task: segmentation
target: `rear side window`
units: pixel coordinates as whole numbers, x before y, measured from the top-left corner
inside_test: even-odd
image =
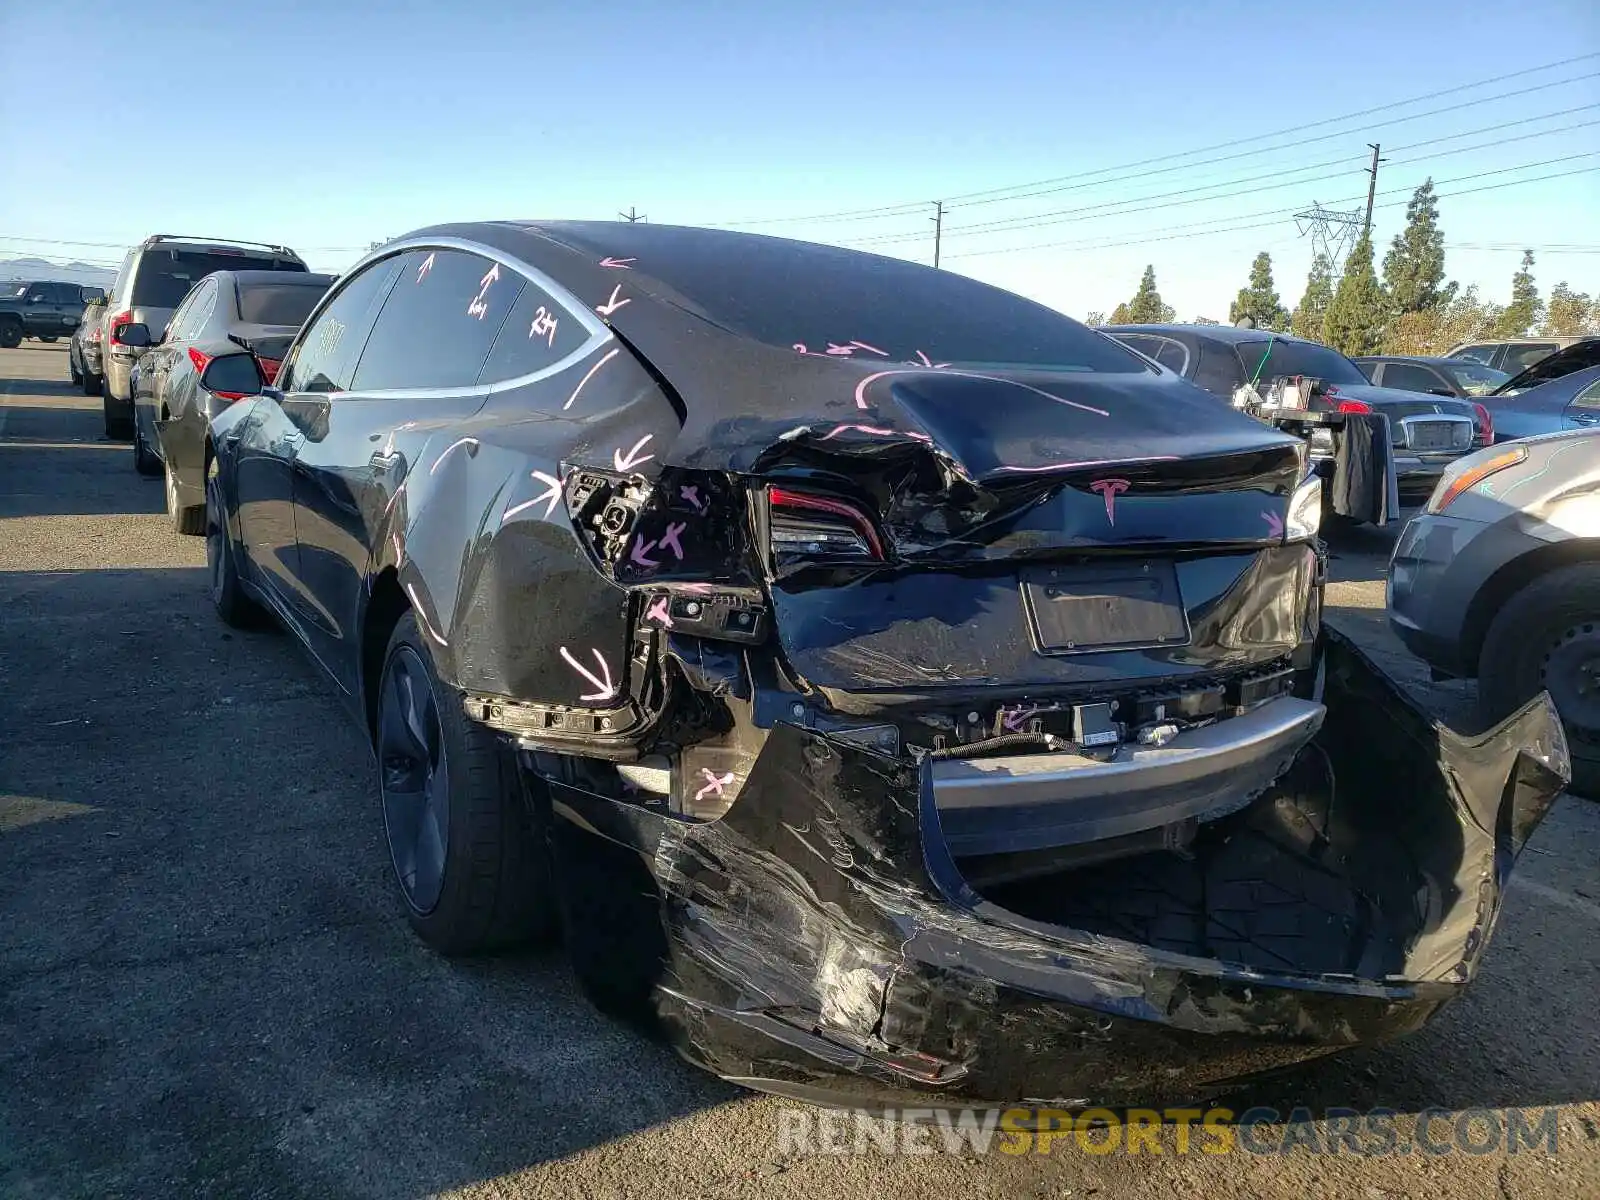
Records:
[[[405,255],[377,262],[346,281],[326,307],[304,331],[281,379],[284,392],[333,392],[350,390],[355,368],[375,316],[396,277]]]
[[[245,253],[224,253],[156,247],[143,250],[136,270],[131,301],[135,306],[169,308],[175,307],[199,280],[218,270],[307,271],[305,264]]]
[[[477,380],[493,342],[523,288],[525,280],[513,270],[467,252],[441,249],[403,254],[400,274],[376,321],[355,374],[353,390],[361,391],[472,386]]]
[[[1118,341],[1132,349],[1152,359],[1156,359],[1159,348],[1158,341],[1154,336],[1141,334],[1127,334],[1120,333],[1111,335]]]
[[[218,286],[215,280],[204,283],[186,300],[174,318],[169,330],[172,339],[191,339],[202,329],[215,308]]]
[[[1170,338],[1157,338],[1156,360],[1163,366],[1180,375],[1185,374],[1189,360],[1189,352],[1181,342]]]
[[[324,287],[287,284],[255,284],[241,287],[239,294],[240,320],[253,324],[298,326],[302,323],[325,291]]]
[[[481,383],[498,383],[549,368],[581,348],[589,337],[589,332],[579,320],[534,283],[526,283],[519,298],[502,326],[478,377]]]
[[[1383,364],[1368,361],[1358,360],[1353,360],[1358,368],[1369,381],[1376,382],[1379,369]]]

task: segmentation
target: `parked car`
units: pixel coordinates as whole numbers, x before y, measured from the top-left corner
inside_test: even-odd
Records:
[[[1460,461],[1444,476],[1425,510],[1405,526],[1389,567],[1388,598],[1391,625],[1408,647],[1441,675],[1476,679],[1483,719],[1496,722],[1545,691],[1555,701],[1570,749],[1574,791],[1600,799],[1600,532],[1600,429],[1572,429],[1493,446]]]
[[[205,459],[204,446],[209,422],[224,408],[272,383],[283,352],[307,315],[335,279],[330,275],[273,271],[217,271],[198,283],[176,310],[162,339],[139,360],[133,376],[135,403],[133,461],[139,474],[164,476],[168,513],[177,532],[198,535],[204,532]],[[136,349],[152,345],[149,328],[137,323],[123,329],[122,343]]]
[[[128,252],[118,272],[109,300],[109,317],[105,319],[103,392],[105,431],[108,437],[130,437],[133,431],[133,396],[130,376],[143,349],[125,344],[122,331],[135,324],[145,325],[154,340],[164,331],[174,311],[198,281],[216,270],[260,270],[306,272],[307,266],[291,249],[281,246],[164,234],[155,234]]]
[[[1590,337],[1577,341],[1520,372],[1490,394],[1490,403],[1497,403],[1571,374],[1600,364],[1600,337]]]
[[[691,1060],[748,1084],[808,1098],[1192,1097],[1234,1078],[1418,1026],[1471,976],[1492,927],[1505,865],[1566,778],[1555,715],[1534,705],[1486,743],[1445,733],[1350,645],[1320,626],[1319,480],[1305,477],[1302,445],[1050,309],[947,271],[784,239],[655,225],[489,222],[428,228],[379,248],[342,277],[296,335],[275,384],[220,411],[210,426],[205,521],[213,601],[229,623],[267,609],[313,651],[374,743],[386,839],[401,900],[418,935],[451,954],[561,929],[583,987],[607,1010],[659,1025]]]
[[[1526,390],[1487,398],[1494,414],[1496,442],[1507,442],[1568,429],[1579,429],[1600,424],[1600,365],[1568,374]]]
[[[106,298],[103,294],[86,302],[81,320],[69,340],[69,376],[72,383],[80,387],[86,395],[98,395],[101,387],[102,352]]]
[[[1243,388],[1263,388],[1270,380],[1297,377],[1320,381],[1305,406],[1314,411],[1385,414],[1389,421],[1398,487],[1402,500],[1421,500],[1451,461],[1492,440],[1489,413],[1475,403],[1372,384],[1352,360],[1320,343],[1257,329],[1226,326],[1127,325],[1104,327],[1104,331],[1231,403]],[[1331,445],[1325,438],[1312,442],[1325,476],[1331,471]]]
[[[1485,340],[1457,345],[1448,352],[1447,357],[1476,362],[1514,375],[1561,349],[1567,347],[1582,339],[1574,336]]]
[[[1507,373],[1469,360],[1419,356],[1396,356],[1361,356],[1352,359],[1371,383],[1387,388],[1474,400],[1492,391],[1511,378]]]
[[[103,293],[101,289],[84,287],[74,283],[51,281],[0,282],[0,347],[16,348],[26,336],[49,344],[72,334],[79,324],[87,300]]]

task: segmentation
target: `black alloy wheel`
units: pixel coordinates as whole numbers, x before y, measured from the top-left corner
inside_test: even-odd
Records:
[[[439,708],[428,673],[415,649],[403,644],[394,649],[385,668],[380,697],[377,742],[384,824],[394,869],[407,903],[415,913],[424,917],[435,910],[443,887],[449,843],[450,811],[450,764],[441,726]]]

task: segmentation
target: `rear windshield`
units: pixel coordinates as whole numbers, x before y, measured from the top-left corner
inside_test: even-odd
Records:
[[[161,308],[176,308],[194,284],[211,273],[221,270],[306,271],[304,264],[245,252],[236,253],[156,248],[144,250],[137,267],[131,301],[134,306]]]
[[[1469,395],[1476,396],[1488,394],[1510,378],[1509,373],[1472,362],[1451,360],[1439,364],[1455,381],[1460,388]]]
[[[1299,341],[1264,340],[1238,343],[1235,347],[1244,368],[1246,379],[1263,382],[1281,376],[1305,376],[1336,384],[1365,385],[1370,381],[1350,359],[1327,347]]]
[[[749,237],[733,241],[724,233],[683,228],[668,239],[652,237],[638,264],[715,324],[775,347],[865,361],[932,362],[975,368],[1021,367],[1075,372],[1154,373],[1144,359],[1053,309],[960,275],[894,259],[777,238]],[[627,255],[625,231],[619,231],[599,254]]]
[[[323,286],[290,283],[278,284],[258,284],[241,286],[239,297],[240,318],[243,322],[267,325],[299,326],[327,289]]]

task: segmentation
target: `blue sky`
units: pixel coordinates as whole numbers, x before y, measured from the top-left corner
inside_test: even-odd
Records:
[[[1382,170],[1375,221],[1380,250],[1401,224],[1405,195],[1430,173],[1439,183],[1450,274],[1504,300],[1523,243],[1538,247],[1538,280],[1600,292],[1600,252],[1600,233],[1600,171],[1451,198],[1451,191],[1600,166],[1600,13],[1592,0],[1526,0],[1513,10],[1484,0],[1351,1],[1339,6],[1202,1],[1151,6],[1050,3],[654,3],[552,4],[156,3],[127,7],[6,3],[0,4],[0,253],[109,261],[148,232],[189,232],[288,242],[319,268],[339,269],[367,244],[434,221],[491,217],[611,217],[632,205],[658,223],[722,224],[921,203],[915,210],[846,221],[783,221],[750,228],[928,259],[934,199],[1056,178],[1066,191],[948,209],[943,264],[1082,316],[1130,297],[1146,262],[1181,317],[1222,317],[1256,250],[1270,249],[1285,303],[1298,299],[1311,251],[1288,212],[1316,200],[1359,208],[1367,141],[1397,148]],[[1110,169],[1274,132],[1588,54],[1596,57],[1368,116],[1122,171]],[[1051,224],[970,232],[965,225],[1040,218]]]

